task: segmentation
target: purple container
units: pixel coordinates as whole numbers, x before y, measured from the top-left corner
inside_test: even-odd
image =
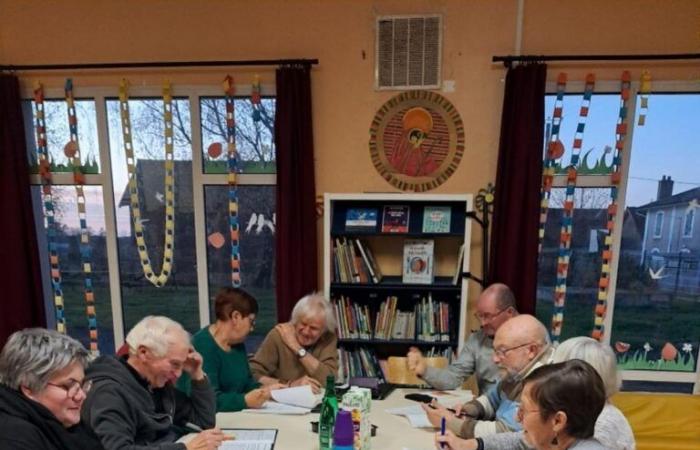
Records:
[[[354,438],[354,431],[351,413],[348,411],[340,409],[337,414],[335,423],[333,445],[334,450],[353,450]]]

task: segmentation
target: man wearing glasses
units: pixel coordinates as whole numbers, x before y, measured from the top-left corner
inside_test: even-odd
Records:
[[[423,406],[433,426],[439,425],[442,417],[446,417],[447,425],[454,433],[463,438],[471,438],[509,431],[521,431],[521,426],[517,419],[517,414],[524,378],[537,367],[551,362],[553,350],[551,346],[547,330],[541,322],[531,315],[520,315],[507,321],[498,329],[493,342],[493,361],[498,367],[501,375],[498,384],[479,397],[457,408],[453,414],[444,407],[436,404],[431,407]]]
[[[481,328],[470,335],[457,359],[446,368],[442,369],[427,366],[426,362],[418,348],[411,347],[407,355],[408,368],[417,376],[421,378],[436,389],[455,389],[461,386],[465,379],[474,373],[480,393],[485,393],[498,382],[498,368],[493,359],[493,339],[500,326],[509,319],[518,314],[514,296],[509,287],[501,283],[495,283],[483,291],[477,300],[475,316],[480,324]]]
[[[189,335],[179,323],[162,316],[148,316],[139,322],[127,335],[128,354],[120,358],[109,356],[100,357],[86,370],[86,376],[92,383],[92,388],[88,394],[81,414],[83,422],[90,427],[99,438],[106,450],[144,450],[148,449],[169,450],[216,449],[225,438],[221,431],[213,428],[215,424],[216,404],[215,394],[202,368],[202,357],[190,345]],[[176,390],[173,385],[184,371],[191,377],[191,396]],[[205,429],[186,444],[174,442],[183,434],[183,427],[190,429]]]

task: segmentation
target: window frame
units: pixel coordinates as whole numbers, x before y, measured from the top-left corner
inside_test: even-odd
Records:
[[[660,239],[663,234],[663,227],[665,215],[664,211],[657,211],[654,216],[654,230],[653,239]]]
[[[683,229],[683,233],[682,238],[692,238],[694,229],[695,209],[686,210],[684,217]],[[690,215],[690,226],[688,229],[688,218]]]
[[[115,206],[107,114],[107,101],[116,98],[119,86],[82,87],[75,85],[73,96],[77,99],[92,99],[95,105],[100,174],[85,174],[85,186],[102,186],[105,227],[105,235],[113,327],[114,348],[119,348],[124,342],[125,335],[119,267]],[[200,97],[224,97],[221,87],[210,85],[201,86],[172,84],[172,97],[188,99],[190,108],[192,147],[192,189],[194,214],[195,254],[197,267],[198,307],[201,327],[210,324],[210,301],[207,268],[204,186],[209,185],[228,185],[227,174],[204,174],[201,124]],[[238,185],[277,185],[277,174],[240,173],[237,177]],[[157,85],[143,86],[130,86],[130,97],[162,97],[162,87]],[[65,91],[59,87],[46,87],[43,92],[46,100],[60,100],[65,98]],[[56,185],[74,185],[72,173],[52,173],[52,182]],[[54,307],[52,297],[44,299],[47,306],[47,326],[55,328],[55,317],[51,313]],[[236,97],[249,98],[253,90],[250,84],[235,86]],[[265,97],[276,97],[276,85],[262,84],[261,95]],[[26,82],[21,92],[22,100],[33,100],[33,90]],[[29,174],[31,185],[41,185],[41,180],[38,174]],[[42,274],[43,281],[46,285],[48,274]],[[43,232],[43,226],[36,231]]]
[[[622,177],[618,186],[618,211],[624,211],[626,206],[626,197],[631,158],[633,158],[632,149],[633,136],[636,125],[637,101],[641,83],[637,80],[631,82],[630,91],[630,96],[627,107],[629,112],[635,112],[628,121],[628,133],[625,139],[623,151]],[[610,266],[610,283],[608,289],[607,313],[604,319],[604,328],[608,332],[604,333],[603,342],[610,346],[611,332],[613,324],[619,261],[622,237],[621,229],[623,225],[624,213],[615,215],[612,251],[613,256]],[[696,372],[653,371],[639,370],[620,370],[622,380],[660,382],[671,382],[690,383],[694,384],[693,394],[700,394],[700,362],[697,362]],[[652,91],[650,95],[666,93],[693,94],[700,95],[700,89],[696,83],[685,81],[654,81],[652,85]],[[594,187],[607,188],[611,187],[609,175],[589,175],[579,174],[577,178],[577,187]],[[620,80],[604,80],[596,82],[595,95],[614,93],[619,95],[620,85]],[[567,83],[566,94],[582,94],[585,86],[584,81],[572,81]],[[565,188],[567,183],[567,174],[554,174],[552,188]],[[556,94],[556,80],[546,82],[545,96]]]

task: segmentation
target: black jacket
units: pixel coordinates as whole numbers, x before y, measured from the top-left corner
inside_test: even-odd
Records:
[[[138,378],[123,361],[111,356],[104,356],[97,359],[86,371],[86,378],[91,379],[93,384],[81,411],[82,420],[100,439],[106,450],[185,450],[184,443],[173,443],[181,434],[177,426],[182,426],[188,421],[205,429],[211,428],[215,425],[216,403],[215,393],[206,379],[199,382],[192,382],[190,397],[168,385],[162,388],[150,389],[145,381]]]
[[[0,386],[0,450],[102,450],[103,448],[98,440],[86,429],[80,426],[65,428],[48,409],[17,391],[4,386]]]

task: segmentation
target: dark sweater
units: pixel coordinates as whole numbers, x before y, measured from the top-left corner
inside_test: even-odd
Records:
[[[216,394],[217,404],[217,410],[221,412],[239,411],[247,407],[245,400],[245,394],[261,385],[252,378],[245,347],[242,343],[232,346],[229,351],[225,351],[218,345],[209,331],[209,327],[205,327],[195,334],[192,339],[193,346],[203,357],[203,367]],[[177,384],[179,389],[189,393],[189,378],[184,373]]]
[[[9,388],[5,386],[0,386],[0,450],[103,450],[100,442],[86,429],[78,425],[70,428],[65,428],[46,407],[26,397],[18,391]]]
[[[189,421],[205,429],[212,428],[215,424],[216,405],[214,392],[206,379],[198,382],[192,382],[190,397],[169,385],[162,388],[149,388],[146,382],[122,360],[109,356],[104,356],[97,359],[86,372],[86,377],[94,381],[81,412],[83,421],[91,428],[100,439],[106,450],[144,450],[148,449],[169,450],[185,450],[184,444],[173,442],[182,434],[179,428]]]

